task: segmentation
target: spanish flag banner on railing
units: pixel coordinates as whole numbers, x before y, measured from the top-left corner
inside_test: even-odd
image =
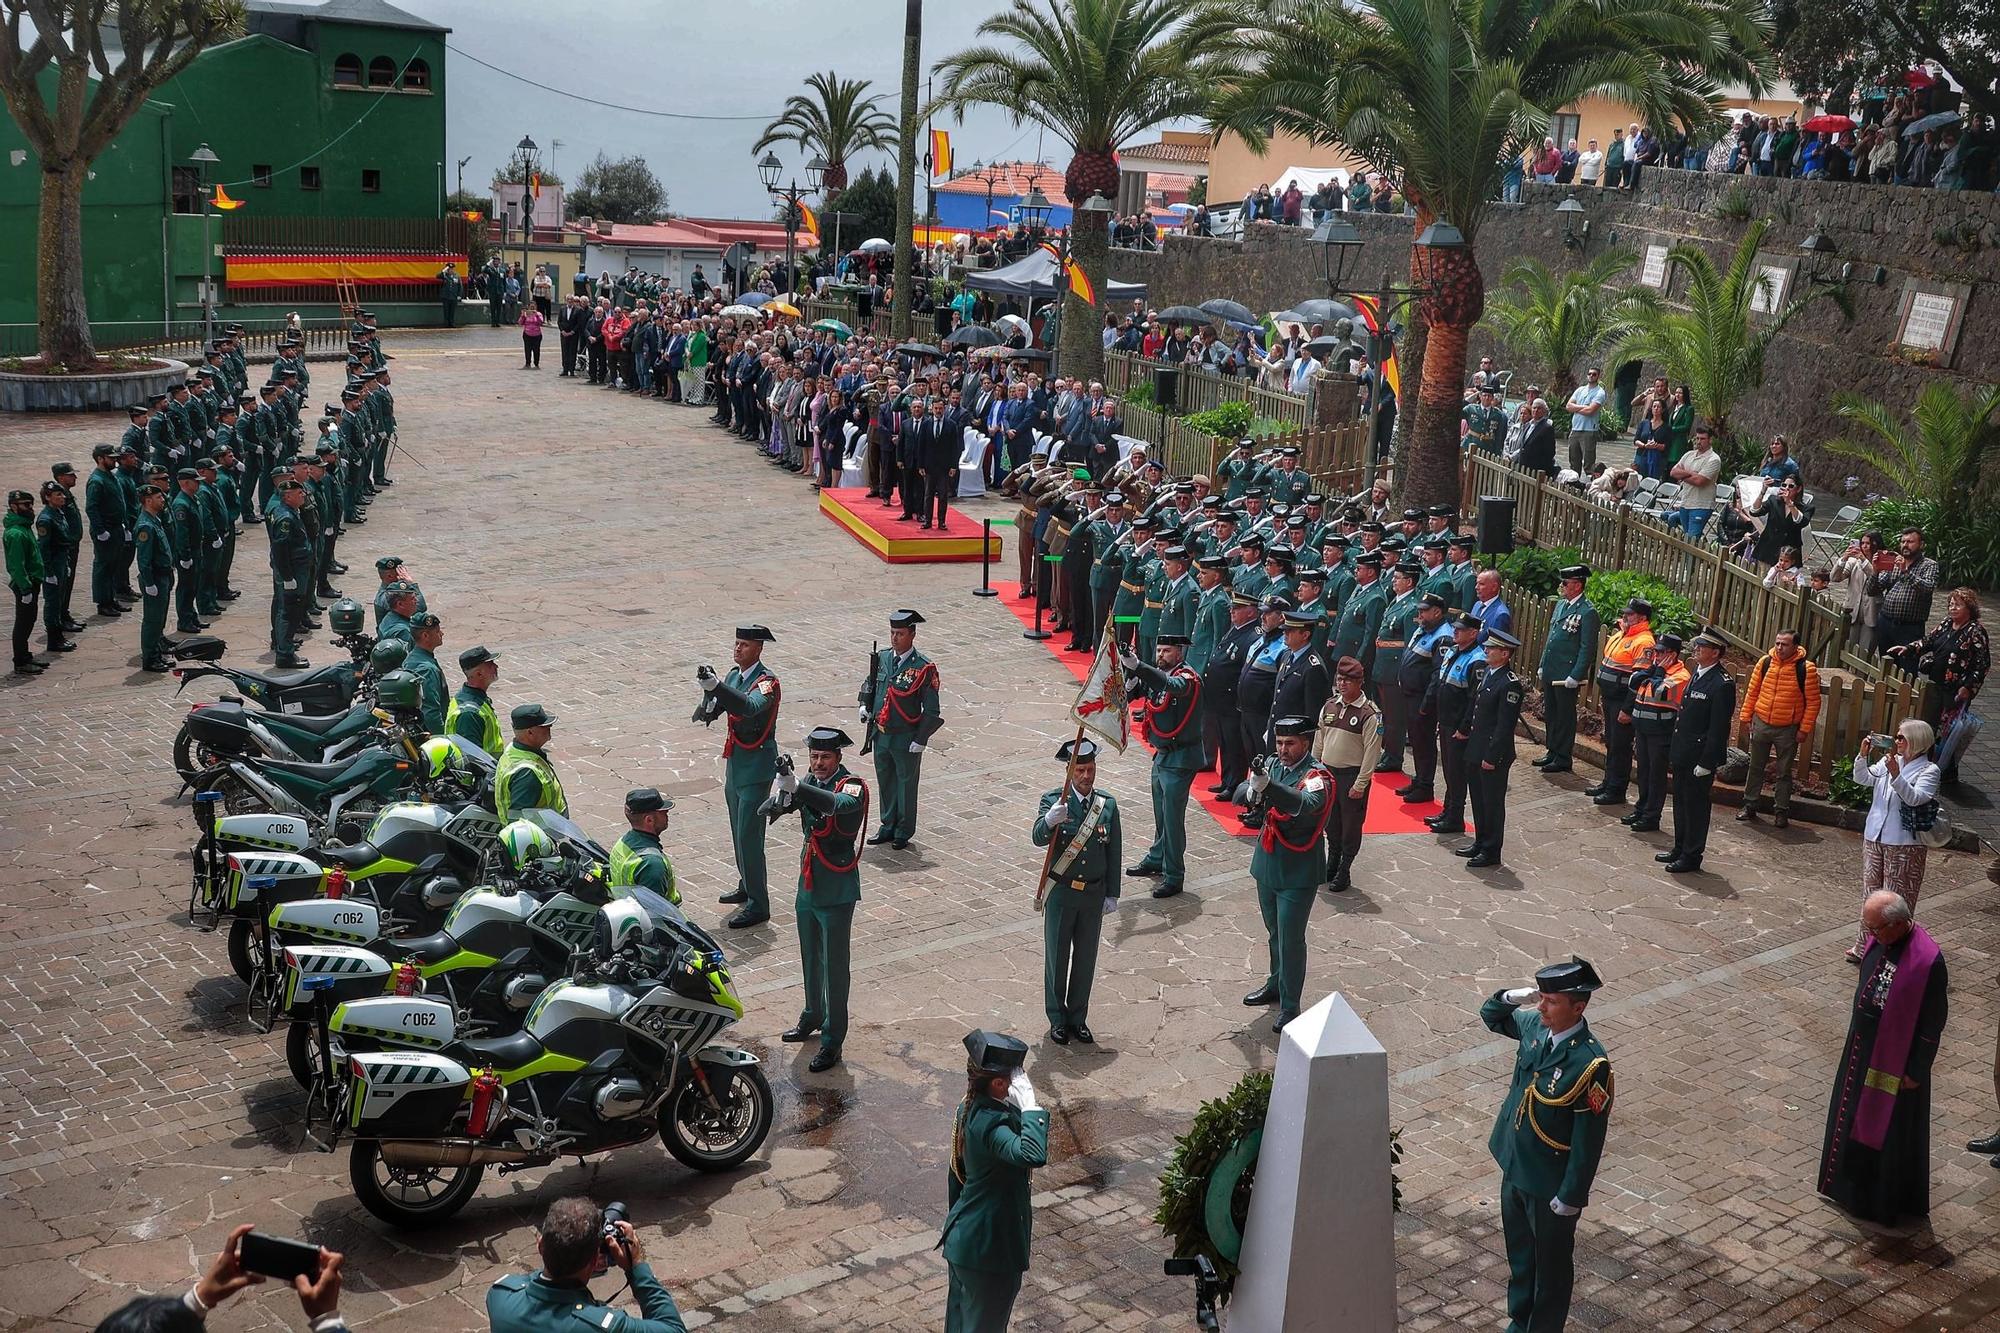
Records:
[[[1384,334],[1381,324],[1379,300],[1371,296],[1355,294],[1350,298],[1371,333]],[[1381,370],[1383,381],[1400,404],[1401,400],[1400,373],[1392,342],[1384,355]]]
[[[333,285],[344,278],[359,284],[434,284],[446,264],[466,265],[465,254],[428,253],[360,254],[225,255],[225,282],[231,289],[304,285]]]
[[[930,134],[931,143],[930,154],[930,176],[950,176],[953,166],[951,143],[948,131],[933,129]]]
[[[1070,291],[1087,304],[1095,306],[1097,302],[1094,287],[1080,266],[1071,258],[1066,257],[1052,244],[1044,242],[1040,248],[1056,260],[1069,287]]]

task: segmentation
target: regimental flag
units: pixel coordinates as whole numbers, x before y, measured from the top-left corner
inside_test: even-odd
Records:
[[[1382,328],[1380,303],[1375,297],[1356,294],[1350,298],[1371,333],[1381,334],[1386,331]],[[1389,343],[1385,352],[1380,370],[1383,382],[1400,404],[1401,400],[1400,374],[1393,343]]]
[[[1115,638],[1106,626],[1106,632],[1100,639],[1095,659],[1070,711],[1071,719],[1122,754],[1130,741],[1130,716],[1127,684],[1118,655]]]
[[[1039,247],[1056,260],[1069,287],[1070,291],[1087,304],[1095,306],[1097,302],[1094,286],[1074,258],[1064,256],[1054,244],[1045,242]]]
[[[805,203],[801,200],[796,204],[800,215],[800,230],[810,235],[815,245],[820,244],[820,233],[818,221],[815,212]]]
[[[215,187],[213,203],[216,208],[225,211],[231,211],[242,206],[245,201],[232,198],[228,195],[224,186],[218,182]]]
[[[950,175],[953,168],[952,149],[948,131],[933,129],[930,134],[931,143],[930,154],[930,173],[933,177]]]
[[[532,174],[531,179],[531,191],[534,198],[539,199],[542,187],[540,174],[537,172]]]

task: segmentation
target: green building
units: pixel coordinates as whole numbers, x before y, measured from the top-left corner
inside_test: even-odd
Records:
[[[98,341],[111,345],[200,320],[205,248],[220,320],[269,320],[295,309],[308,319],[332,317],[341,279],[354,282],[354,295],[393,325],[436,321],[435,275],[447,256],[463,261],[466,223],[441,218],[446,160],[446,30],[379,0],[328,0],[319,4],[248,0],[245,35],[204,51],[184,72],[159,89],[95,163],[85,191],[85,291]],[[39,198],[37,162],[10,116],[0,120],[0,254],[34,255]],[[26,326],[32,342],[35,300],[31,262],[0,286],[0,326]],[[216,185],[240,205],[226,211],[211,206]],[[190,160],[204,143],[218,160],[205,166]],[[9,336],[0,350],[18,350],[19,336]]]

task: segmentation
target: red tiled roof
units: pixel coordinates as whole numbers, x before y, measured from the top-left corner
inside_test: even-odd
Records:
[[[1012,162],[998,164],[976,176],[962,172],[949,181],[936,187],[938,192],[947,193],[984,195],[987,190],[986,175],[990,172],[993,178],[992,193],[996,196],[1024,197],[1031,188],[1038,188],[1055,203],[1063,201],[1064,173],[1044,163]]]
[[[1177,162],[1195,164],[1208,164],[1210,157],[1210,146],[1206,143],[1195,144],[1163,141],[1156,141],[1151,143],[1129,146],[1122,150],[1121,156],[1141,156],[1157,161]]]
[[[573,223],[566,225],[565,230],[594,240],[656,248],[721,249],[736,241],[750,242],[760,248],[773,245],[782,247],[785,236],[784,226],[775,222],[715,219],[673,218],[664,222],[649,224],[610,224],[608,232],[602,225],[587,229]]]

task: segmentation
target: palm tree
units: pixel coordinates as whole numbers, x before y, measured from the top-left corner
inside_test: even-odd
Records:
[[[1719,116],[1722,80],[1760,89],[1765,81],[1767,20],[1761,0],[1372,0],[1366,8],[1343,0],[1238,0],[1241,74],[1219,80],[1210,121],[1261,148],[1275,129],[1343,148],[1401,183],[1419,235],[1435,220],[1450,221],[1465,238],[1462,248],[1413,247],[1412,279],[1425,293],[1419,312],[1427,334],[1415,418],[1397,476],[1407,504],[1458,503],[1458,415],[1468,335],[1483,313],[1485,292],[1475,254],[1479,233],[1510,161],[1543,135],[1557,110],[1595,94],[1630,106],[1650,124],[1708,124]]]
[[[1482,324],[1516,357],[1547,379],[1549,401],[1558,404],[1566,401],[1576,384],[1576,367],[1594,360],[1605,347],[1621,342],[1639,330],[1642,321],[1657,310],[1657,300],[1650,290],[1623,291],[1612,284],[1629,270],[1635,254],[1620,247],[1603,252],[1581,268],[1558,273],[1531,257],[1519,260],[1502,275],[1502,289],[1490,297]]]
[[[1108,257],[1107,214],[1081,211],[1080,206],[1096,193],[1115,199],[1120,178],[1115,152],[1133,136],[1161,122],[1201,114],[1207,101],[1204,89],[1218,67],[1220,42],[1234,30],[1234,18],[1225,12],[1191,7],[1182,0],[1011,0],[1007,8],[982,22],[977,34],[988,41],[948,57],[936,67],[942,88],[932,108],[961,114],[974,105],[991,104],[1010,112],[1016,124],[1031,122],[1045,127],[1074,150],[1063,183],[1072,208],[1071,251],[1094,290],[1104,290]],[[1080,299],[1066,296],[1060,324],[1061,360],[1065,373],[1100,375],[1103,352],[1096,321]]]
[[[895,120],[880,107],[880,98],[865,95],[872,84],[867,80],[843,80],[833,71],[811,74],[806,80],[808,95],[795,94],[788,98],[779,116],[768,125],[751,151],[755,155],[780,142],[791,142],[823,159],[827,165],[822,182],[829,195],[845,188],[848,181],[847,158],[864,149],[895,150],[899,136]]]
[[[1718,446],[1728,458],[1729,417],[1735,406],[1763,383],[1765,352],[1782,329],[1820,299],[1832,299],[1850,319],[1853,301],[1843,285],[1808,284],[1808,291],[1765,315],[1755,313],[1752,303],[1769,296],[1768,279],[1756,261],[1761,242],[1771,222],[1760,218],[1750,224],[1726,271],[1719,268],[1703,248],[1683,241],[1667,253],[1667,286],[1673,288],[1678,277],[1684,287],[1683,310],[1662,309],[1618,346],[1617,358],[1650,361],[1670,378],[1689,384],[1693,406],[1718,435]]]
[[[1862,440],[1834,439],[1824,445],[1830,452],[1869,464],[1897,486],[1908,499],[1933,503],[1951,520],[1969,512],[1981,490],[1983,469],[1990,455],[2000,450],[2000,386],[1975,387],[1968,397],[1943,381],[1933,380],[1924,384],[1911,417],[1913,430],[1894,419],[1883,405],[1846,390],[1835,395],[1835,413],[1868,433]],[[1957,528],[1955,520],[1942,526]]]

